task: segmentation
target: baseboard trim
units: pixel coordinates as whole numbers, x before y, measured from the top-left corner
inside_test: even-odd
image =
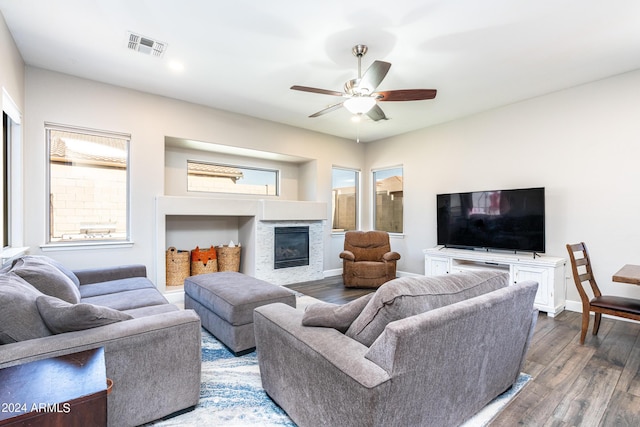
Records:
[[[425,276],[422,274],[413,273],[401,271],[397,271],[396,274],[397,277],[418,277]]]
[[[582,303],[580,302],[567,300],[566,302],[565,300],[565,309],[569,311],[582,313]]]
[[[325,270],[323,273],[324,278],[338,276],[342,275],[343,270],[340,268],[341,269]]]

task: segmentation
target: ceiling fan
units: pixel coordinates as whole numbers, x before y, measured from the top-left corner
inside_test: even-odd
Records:
[[[295,85],[290,88],[294,90],[348,98],[345,100],[334,104],[309,116],[311,118],[317,117],[338,109],[344,107],[352,113],[359,116],[365,114],[374,121],[388,119],[378,104],[379,101],[405,101],[434,99],[438,90],[432,89],[411,89],[384,91],[376,92],[375,90],[385,77],[391,67],[391,63],[375,60],[362,75],[361,70],[361,58],[369,51],[366,45],[358,44],[352,48],[352,54],[358,58],[358,78],[347,81],[344,86],[344,92],[323,89],[311,87]]]

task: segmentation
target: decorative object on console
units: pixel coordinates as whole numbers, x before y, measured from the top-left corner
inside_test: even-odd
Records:
[[[343,282],[346,287],[376,288],[396,277],[396,262],[402,257],[396,252],[391,251],[388,232],[380,231],[349,231],[345,233],[344,249],[339,255],[343,260]]]
[[[582,321],[580,343],[584,344],[589,323],[591,311],[595,314],[593,330],[593,336],[597,335],[599,328],[602,314],[614,316],[640,321],[640,300],[632,298],[606,295],[602,294],[596,282],[591,265],[589,254],[584,241],[576,244],[567,244],[566,247],[569,254],[572,268],[572,275],[582,302]],[[594,295],[590,300],[585,290],[584,282],[588,282]]]

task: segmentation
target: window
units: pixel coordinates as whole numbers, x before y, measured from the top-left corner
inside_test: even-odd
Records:
[[[49,243],[117,241],[128,241],[129,196],[128,169],[130,135],[82,129],[47,124],[45,129],[48,147],[49,167]]]
[[[359,186],[359,171],[355,170],[335,167],[332,170],[332,231],[337,232],[355,230],[358,228],[358,208]]]
[[[277,196],[279,193],[278,183],[279,174],[277,170],[254,168],[194,161],[187,161],[187,191],[198,192],[229,193],[240,194],[263,195]]]
[[[403,233],[403,167],[393,167],[395,168],[383,169],[373,171],[374,193],[375,204],[374,213],[374,218],[375,230],[386,231],[390,233]]]
[[[9,147],[10,147],[12,123],[11,119],[3,110],[3,120],[2,127],[3,131],[2,140],[2,196],[2,231],[2,248],[6,248],[10,246],[10,162],[10,154]]]

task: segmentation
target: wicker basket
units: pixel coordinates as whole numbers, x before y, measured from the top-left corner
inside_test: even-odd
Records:
[[[218,259],[218,271],[229,271],[238,272],[240,267],[241,246],[236,246],[230,247],[226,245],[216,247]]]
[[[178,250],[174,247],[169,247],[166,253],[166,286],[183,286],[185,280],[190,274],[190,264],[189,259],[190,255],[188,250]]]
[[[202,250],[198,247],[191,251],[191,275],[196,275],[218,272],[218,267],[217,254],[215,249],[212,245],[210,249]]]

